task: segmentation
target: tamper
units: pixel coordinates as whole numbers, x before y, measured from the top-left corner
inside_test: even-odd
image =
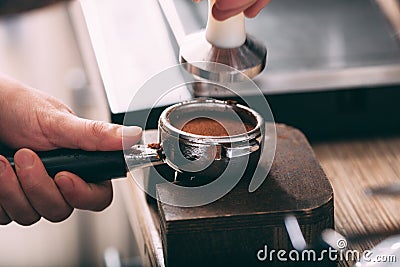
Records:
[[[249,77],[252,78],[259,74],[265,68],[267,51],[265,46],[250,35],[246,34],[245,27],[245,18],[243,12],[223,21],[217,21],[212,14],[212,10],[215,0],[209,0],[209,6],[207,26],[205,30],[186,36],[180,46],[180,62],[185,64],[187,71],[203,79],[212,80],[219,82],[232,82],[241,81],[244,75],[240,73],[241,72]],[[234,68],[240,72],[233,72],[230,68],[220,68],[221,65],[211,63],[219,63],[227,65]],[[204,62],[210,62],[210,64],[204,64]]]

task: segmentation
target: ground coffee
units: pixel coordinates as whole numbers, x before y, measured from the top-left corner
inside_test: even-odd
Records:
[[[209,118],[199,117],[201,118],[196,118],[186,123],[181,129],[183,131],[194,134],[198,135],[209,136],[223,136],[236,135],[244,133],[254,129],[254,126],[247,123],[242,123],[235,121],[229,120],[225,120],[227,119],[217,121]]]

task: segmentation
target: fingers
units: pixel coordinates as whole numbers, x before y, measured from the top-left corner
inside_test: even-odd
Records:
[[[37,155],[28,149],[21,149],[15,154],[14,159],[17,176],[4,157],[0,156],[0,166],[4,167],[0,174],[0,224],[7,224],[12,220],[22,225],[30,225],[36,222],[42,217],[53,222],[59,222],[69,217],[73,210],[64,199],[51,177],[49,177],[43,165]]]
[[[56,175],[54,180],[63,195],[65,200],[69,203],[69,205],[75,208],[96,211],[100,211],[104,209],[109,206],[112,200],[113,196],[112,185],[110,181],[106,181],[101,183],[93,184],[89,184],[84,182],[84,181],[74,174],[66,172],[61,172]]]
[[[216,0],[215,3],[215,5],[219,10],[224,11],[240,9],[244,7],[245,6],[250,6],[254,4],[257,0]]]
[[[59,222],[64,220],[70,216],[73,210],[64,199],[53,180],[47,173],[42,163],[37,155],[29,149],[21,149],[15,154],[14,159],[19,182],[29,202],[34,208],[36,212],[48,220],[54,222]]]
[[[12,168],[6,159],[2,156],[0,156],[0,205],[9,218],[14,221],[22,225],[28,225],[32,224],[36,222],[40,219],[40,216],[31,205],[27,199]]]
[[[103,151],[118,150],[123,149],[122,141],[128,145],[132,145],[136,143],[140,140],[142,132],[141,128],[136,126],[126,127],[120,125],[103,122],[84,119],[75,116],[71,114],[63,113],[57,115],[54,123],[50,123],[43,127],[49,127],[50,129],[45,130],[46,134],[53,144],[58,147],[75,148],[91,151],[99,150]]]
[[[221,21],[225,20],[242,12],[254,4],[257,0],[253,0],[242,2],[244,1],[236,0],[232,1],[232,5],[231,6],[230,1],[221,0],[216,2],[212,9],[212,13],[214,18]]]
[[[257,2],[248,8],[244,11],[245,16],[249,17],[250,18],[254,18],[267,4],[271,1],[269,0],[258,0]]]
[[[111,204],[113,196],[112,185],[110,181],[97,184],[87,184],[79,177],[71,173],[66,172],[62,172],[57,175],[54,180],[48,175],[42,163],[36,154],[32,151],[28,149],[21,149],[15,154],[14,158],[16,174],[5,157],[0,156],[0,224],[4,225],[14,221],[22,225],[30,225],[36,222],[42,217],[53,222],[58,222],[68,218],[71,214],[74,208],[98,211],[102,210]]]
[[[248,17],[252,18],[256,16],[271,0],[217,0],[214,5],[212,9],[212,13],[215,19],[222,21],[238,14],[242,12]]]

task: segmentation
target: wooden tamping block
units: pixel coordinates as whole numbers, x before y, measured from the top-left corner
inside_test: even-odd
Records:
[[[186,208],[167,205],[174,196],[167,190],[165,184],[158,184],[156,187],[161,228],[161,236],[166,266],[224,266],[228,264],[232,266],[267,265],[285,265],[292,266],[294,263],[260,261],[257,257],[257,252],[267,246],[269,251],[283,249],[288,251],[292,248],[284,224],[284,217],[290,214],[296,215],[307,243],[312,243],[318,240],[322,231],[327,228],[334,228],[334,214],[333,191],[328,179],[319,164],[305,136],[297,129],[283,125],[277,124],[277,145],[275,157],[272,167],[264,183],[254,192],[248,193],[249,180],[243,177],[233,190],[218,200],[205,206]]]

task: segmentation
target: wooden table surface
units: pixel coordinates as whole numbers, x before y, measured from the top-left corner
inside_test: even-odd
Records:
[[[400,137],[381,138],[362,140],[340,141],[317,143],[312,145],[319,161],[330,180],[334,189],[335,199],[335,216],[336,230],[345,235],[360,234],[375,231],[400,229],[400,197],[372,197],[365,195],[364,190],[371,186],[380,186],[395,183],[400,183]],[[137,187],[133,179],[127,179],[127,184],[124,188],[124,194],[132,227],[139,244],[145,265],[164,266],[161,242],[158,232],[159,227],[154,209],[147,205],[144,194]],[[349,249],[356,249],[361,252],[372,247],[380,240],[370,240],[359,244],[349,244]],[[353,266],[354,262],[341,261],[338,266]]]
[[[373,197],[367,196],[364,192],[365,189],[372,186],[379,186],[400,183],[400,137],[394,138],[380,138],[357,141],[341,141],[335,142],[314,144],[313,147],[319,161],[331,182],[334,191],[335,203],[335,226],[337,231],[345,235],[360,234],[376,231],[387,230],[394,230],[400,228],[400,197],[386,196]],[[360,251],[370,248],[380,240],[371,240],[360,244],[349,245],[349,248],[356,249]],[[352,266],[352,262],[341,262],[338,266]]]

